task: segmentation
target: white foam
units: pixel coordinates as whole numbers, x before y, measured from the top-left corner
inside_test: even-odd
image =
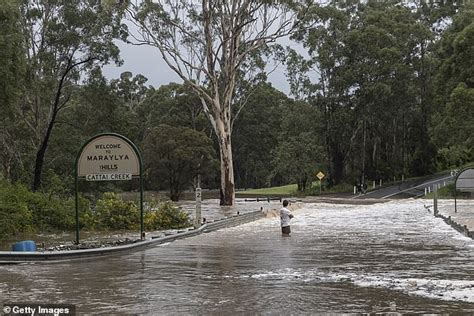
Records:
[[[353,279],[354,284],[363,287],[389,288],[390,289],[401,291],[410,295],[414,295],[450,301],[463,301],[471,303],[474,303],[474,281],[460,280],[443,280],[431,279],[409,278],[405,279],[379,276],[354,276]]]
[[[257,273],[236,276],[230,275],[223,276],[226,278],[251,279],[258,281],[271,281],[302,282],[329,283],[350,282],[357,286],[361,287],[384,288],[392,290],[400,291],[406,294],[449,301],[462,301],[470,303],[474,303],[474,281],[466,280],[459,280],[419,278],[399,278],[389,275],[364,275],[353,273],[325,272],[315,269],[305,271],[300,269],[282,269],[273,271],[261,271]]]

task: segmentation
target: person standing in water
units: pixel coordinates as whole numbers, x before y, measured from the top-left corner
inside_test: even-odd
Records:
[[[287,199],[283,201],[283,206],[280,210],[280,218],[281,222],[282,234],[284,236],[289,236],[291,232],[290,225],[290,220],[294,217],[290,211],[287,207],[289,203]]]

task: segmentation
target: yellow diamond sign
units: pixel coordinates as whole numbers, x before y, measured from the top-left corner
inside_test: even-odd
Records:
[[[317,173],[316,176],[319,180],[322,180],[325,176],[325,174],[320,171],[320,172]]]

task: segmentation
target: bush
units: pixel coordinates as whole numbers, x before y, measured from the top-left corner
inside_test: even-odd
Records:
[[[44,231],[53,230],[70,230],[74,228],[75,224],[75,207],[73,199],[64,199],[54,196],[37,192],[38,193],[30,193],[27,199],[27,203],[33,215],[33,224],[36,230]]]
[[[459,196],[458,197],[462,195],[461,191],[456,193],[454,182],[446,186],[439,189],[438,190],[438,198],[441,199],[454,199],[455,195]],[[433,199],[434,195],[433,191],[425,196],[422,198],[429,199]]]
[[[61,230],[72,230],[75,226],[75,213],[74,200],[70,198],[61,198],[49,193],[35,192],[29,191],[24,185],[18,184],[10,184],[5,181],[0,181],[0,238],[26,232],[48,231]],[[80,199],[80,210],[88,207],[86,199]]]
[[[144,218],[144,225],[146,230],[150,231],[154,230],[167,229],[174,229],[185,228],[191,226],[189,215],[181,209],[177,207],[170,201],[160,203],[153,201],[150,206],[150,210],[145,213]]]
[[[0,239],[23,232],[29,232],[33,231],[32,219],[33,215],[29,207],[26,198],[31,194],[23,185],[12,185],[4,181],[0,181]]]
[[[455,168],[464,164],[471,161],[473,157],[473,153],[472,149],[464,147],[460,145],[456,145],[448,147],[440,148],[437,154],[437,164],[438,170],[443,170]]]
[[[91,218],[88,219],[88,223],[92,225],[91,229],[134,230],[139,228],[139,207],[132,201],[124,201],[118,194],[110,192],[104,193],[102,198],[97,201],[95,212],[90,213]]]
[[[18,184],[13,185],[4,180],[0,180],[0,239],[21,233],[42,231],[71,230],[75,229],[75,203],[74,198],[60,198],[50,193],[34,192],[29,191],[24,185]],[[137,230],[140,222],[140,215],[139,208],[134,201],[124,201],[118,194],[108,192],[104,194],[97,202],[95,210],[91,210],[89,201],[82,197],[78,198],[81,227],[93,230]],[[146,230],[169,229],[177,229],[191,226],[188,214],[175,206],[170,202],[159,203],[153,202],[149,210],[144,214],[144,221]]]

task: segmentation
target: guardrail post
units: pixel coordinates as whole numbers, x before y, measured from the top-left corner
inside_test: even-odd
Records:
[[[433,195],[434,203],[433,201],[434,213],[435,217],[437,216],[438,212],[438,200],[437,193],[438,189],[437,191],[437,186],[434,186]]]

